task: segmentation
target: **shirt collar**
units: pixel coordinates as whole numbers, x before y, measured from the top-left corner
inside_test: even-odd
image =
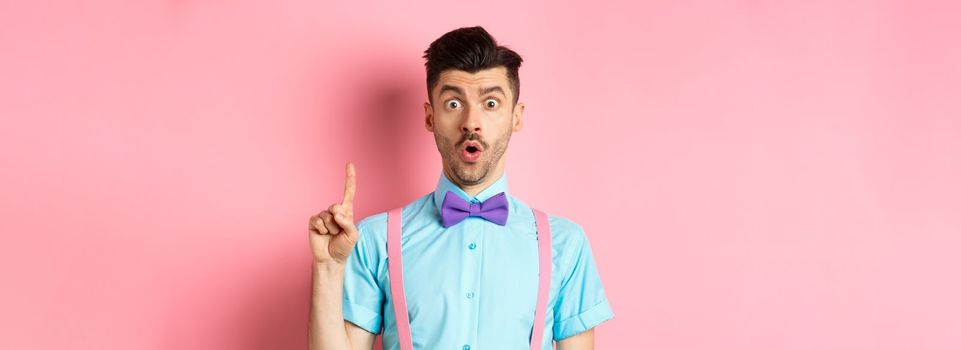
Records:
[[[501,175],[500,178],[477,194],[476,196],[470,196],[457,185],[450,180],[442,170],[436,187],[433,196],[434,204],[439,214],[441,212],[442,204],[447,192],[449,191],[454,193],[466,201],[471,202],[482,202],[503,191],[508,199],[508,208],[509,212],[513,212],[513,205],[510,200],[510,193],[508,189],[506,169]]]

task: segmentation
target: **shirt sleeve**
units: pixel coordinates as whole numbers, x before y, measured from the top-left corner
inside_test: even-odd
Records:
[[[573,336],[590,329],[605,321],[612,319],[614,315],[604,291],[590,245],[581,227],[568,221],[565,223],[571,225],[574,233],[572,240],[572,249],[568,272],[561,283],[557,300],[554,307],[554,339],[559,340]]]
[[[343,313],[344,319],[374,334],[379,334],[381,330],[383,317],[382,312],[385,299],[383,290],[378,282],[376,271],[378,271],[376,250],[374,246],[376,240],[370,226],[370,220],[363,220],[357,225],[360,238],[349,257],[345,267],[345,273],[343,297]]]

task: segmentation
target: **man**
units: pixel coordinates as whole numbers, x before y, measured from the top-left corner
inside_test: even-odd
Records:
[[[500,45],[481,27],[455,29],[435,40],[425,52],[427,75],[428,101],[424,103],[426,129],[433,133],[444,167],[435,190],[404,207],[400,243],[403,253],[403,283],[414,349],[530,349],[538,285],[538,235],[541,231],[530,208],[508,192],[504,158],[512,132],[521,130],[524,103],[518,103],[520,55]],[[313,295],[310,313],[310,345],[314,350],[372,349],[375,334],[382,332],[384,350],[399,349],[398,318],[395,313],[389,276],[386,212],[374,215],[354,224],[352,207],[355,190],[355,168],[348,162],[344,199],[309,219],[309,239],[313,254]],[[550,285],[542,345],[536,347],[550,349],[552,339],[557,341],[557,349],[593,349],[593,327],[614,317],[603,290],[588,240],[580,226],[562,217],[550,216],[551,246]],[[448,207],[458,202],[478,207],[499,200],[506,204],[506,219],[463,214],[459,219],[448,214]]]

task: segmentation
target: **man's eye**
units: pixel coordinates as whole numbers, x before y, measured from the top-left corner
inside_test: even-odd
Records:
[[[452,100],[448,102],[448,107],[452,109],[456,109],[456,108],[460,107],[460,105],[459,101],[453,100]]]
[[[490,99],[486,101],[486,104],[488,108],[493,108],[497,107],[497,101],[493,99]]]

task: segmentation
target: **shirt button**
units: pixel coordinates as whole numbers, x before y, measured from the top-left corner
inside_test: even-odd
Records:
[[[473,243],[470,243],[468,247],[470,248],[468,249],[474,250],[476,248],[476,244],[472,242]]]
[[[472,291],[470,291],[466,293],[466,297],[469,299],[473,298],[474,294]]]
[[[465,345],[461,348],[464,350],[470,350],[470,346],[469,345]]]

